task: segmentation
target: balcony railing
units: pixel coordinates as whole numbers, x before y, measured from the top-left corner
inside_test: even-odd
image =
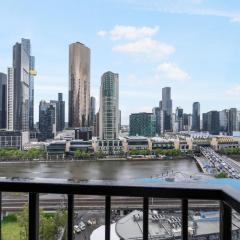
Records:
[[[224,186],[225,187],[207,185],[186,183],[181,185],[172,183],[166,184],[134,184],[136,183],[125,184],[113,182],[77,182],[73,180],[68,180],[64,181],[58,180],[48,180],[48,183],[41,179],[34,179],[2,178],[0,181],[0,192],[29,192],[29,240],[38,240],[38,234],[39,220],[38,216],[39,208],[39,193],[67,194],[68,198],[68,211],[67,234],[69,240],[73,240],[73,227],[74,205],[74,195],[88,195],[105,196],[105,239],[110,240],[111,196],[138,197],[143,197],[143,240],[148,239],[149,198],[158,198],[181,199],[182,217],[182,240],[188,240],[188,202],[190,199],[209,200],[216,200],[220,201],[220,240],[226,240],[231,239],[232,229],[232,209],[240,213],[240,192],[230,187]]]

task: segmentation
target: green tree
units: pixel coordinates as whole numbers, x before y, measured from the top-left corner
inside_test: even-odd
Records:
[[[214,176],[217,178],[227,178],[228,176],[228,174],[224,172],[221,172],[217,174]]]

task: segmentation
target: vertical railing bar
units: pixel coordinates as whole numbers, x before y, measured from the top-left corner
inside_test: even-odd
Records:
[[[144,197],[143,200],[143,240],[148,240],[148,231],[149,233],[148,229],[149,219],[148,220],[149,216],[149,201],[148,197]]]
[[[74,218],[73,220],[74,212],[74,195],[72,194],[68,194],[68,216],[67,233],[67,237],[68,235],[67,239],[70,240],[74,239],[73,238],[73,224]]]
[[[2,192],[0,192],[0,239],[2,239]]]
[[[182,199],[182,239],[184,240],[188,240],[188,199]]]
[[[29,227],[28,232],[28,239],[31,240],[38,240],[39,236],[39,193],[31,192],[29,194],[29,218],[28,223]]]
[[[228,206],[225,202],[221,201],[220,206],[220,239],[223,240],[228,240],[232,239],[232,211],[231,207]]]
[[[110,227],[111,223],[111,196],[106,196],[105,199],[105,240],[110,240],[110,232],[111,228],[110,230],[111,226]]]

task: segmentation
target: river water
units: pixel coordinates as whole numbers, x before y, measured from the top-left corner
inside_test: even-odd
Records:
[[[190,174],[199,173],[199,171],[194,160],[186,159],[181,160],[175,160],[147,161],[121,161],[117,160],[95,161],[62,162],[52,163],[27,162],[25,163],[0,163],[0,177],[8,177],[53,178],[67,179],[92,180],[120,180],[140,178],[148,178],[152,176],[157,176],[172,171],[176,172],[178,171]]]

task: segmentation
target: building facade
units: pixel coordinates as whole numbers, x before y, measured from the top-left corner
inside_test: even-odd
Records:
[[[192,118],[192,131],[196,131],[199,132],[200,130],[200,104],[199,102],[195,102],[193,103]]]
[[[172,131],[172,104],[171,93],[171,89],[170,87],[166,87],[162,89],[162,101],[160,103],[160,108],[163,112],[163,127],[164,131]]]
[[[14,78],[14,97],[13,101],[14,111],[14,115],[13,128],[16,130],[25,131],[29,131],[30,127],[30,106],[33,106],[33,82],[31,78],[35,75],[35,70],[31,68],[34,66],[33,59],[31,55],[31,45],[29,39],[21,39],[21,43],[16,43],[13,47],[13,66],[14,72],[13,70],[14,75],[13,80]],[[31,114],[31,123],[33,120],[33,110]],[[31,103],[30,101],[31,98]]]
[[[161,111],[160,107],[154,107],[152,111],[156,119],[156,134],[161,135]]]
[[[14,95],[15,97],[14,88],[14,69],[10,67],[8,69],[7,89],[7,129],[12,131],[14,128]]]
[[[0,129],[6,129],[7,127],[7,75],[3,73],[0,73]]]
[[[39,105],[39,135],[38,140],[43,141],[47,140],[48,139],[53,139],[56,133],[56,104],[54,103],[49,103],[45,101],[42,100]]]
[[[130,127],[130,131],[129,135],[132,136],[141,136],[150,137],[155,136],[156,132],[156,116],[152,113],[148,113],[142,112],[144,113],[135,113],[130,115],[129,125]]]
[[[100,122],[100,126],[99,124],[100,132],[100,139],[117,139],[119,135],[119,77],[117,73],[114,73],[109,71],[103,74],[101,79],[100,96],[100,116],[99,114]]]
[[[83,44],[78,42],[70,44],[69,49],[69,127],[85,127],[89,126],[90,104],[90,49]]]

